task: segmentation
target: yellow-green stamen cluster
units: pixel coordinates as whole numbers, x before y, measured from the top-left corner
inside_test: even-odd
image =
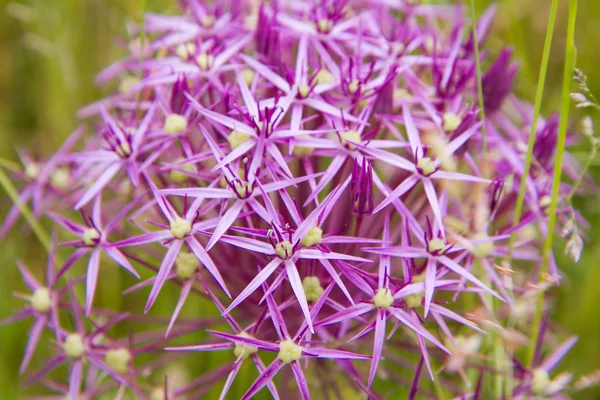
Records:
[[[112,349],[108,350],[105,356],[105,360],[106,364],[116,372],[120,374],[123,374],[128,371],[130,362],[132,358],[132,354],[128,349],[124,348],[119,348],[117,349]]]
[[[389,288],[380,288],[376,293],[373,299],[373,304],[378,308],[386,309],[390,308],[394,301],[393,296]]]
[[[242,358],[244,360],[258,352],[258,348],[247,344],[241,343],[235,343],[234,351],[234,355],[238,358]],[[252,336],[245,332],[240,332],[237,336],[244,338],[253,339]]]
[[[63,348],[66,355],[71,358],[80,358],[84,354],[85,350],[85,345],[83,339],[81,335],[77,333],[70,333],[66,338],[63,344]]]
[[[311,228],[301,240],[301,244],[305,247],[311,247],[320,243],[321,243],[322,239],[323,230],[319,227],[315,226],[315,227]]]
[[[198,258],[195,254],[189,252],[181,251],[178,255],[175,261],[176,269],[177,276],[182,279],[188,279],[194,276],[195,272],[199,268],[201,263]]]
[[[278,354],[278,358],[285,364],[289,364],[292,362],[297,361],[301,358],[302,354],[302,347],[298,345],[291,340],[287,340],[280,343],[280,350]]]
[[[323,294],[324,290],[321,285],[319,278],[316,276],[308,276],[303,279],[302,284],[303,288],[307,301],[314,302],[318,301]]]
[[[170,223],[170,231],[173,236],[178,239],[181,239],[191,232],[192,228],[191,222],[186,219],[176,216]]]

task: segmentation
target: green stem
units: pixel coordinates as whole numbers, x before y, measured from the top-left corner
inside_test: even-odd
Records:
[[[0,157],[0,167],[3,167],[12,171],[15,172],[21,171],[21,168],[19,164],[10,160]]]
[[[517,225],[521,219],[527,182],[533,158],[533,150],[537,129],[537,122],[539,118],[543,96],[553,34],[556,19],[558,0],[552,0],[551,8],[544,46],[534,103],[534,112],[529,135],[527,153],[525,163],[525,168],[520,183],[520,187],[513,220],[513,226]],[[508,246],[508,251],[504,261],[508,262],[510,260],[516,237],[514,231],[511,235]]]
[[[477,87],[479,100],[480,112],[480,118],[483,122],[482,129],[482,143],[483,151],[484,155],[487,154],[487,137],[485,121],[485,113],[483,95],[482,79],[482,75],[479,51],[479,45],[478,40],[476,19],[475,6],[474,0],[470,0],[471,7],[472,27],[472,33],[473,37],[475,58],[477,75]]]
[[[0,185],[5,191],[11,199],[13,203],[17,206],[23,216],[45,249],[50,253],[50,238],[40,223],[35,218],[27,206],[22,202],[16,189],[9,178],[1,168],[0,171]]]
[[[556,223],[556,218],[560,185],[561,181],[563,158],[564,153],[570,105],[570,92],[573,69],[575,65],[575,47],[574,42],[575,26],[577,10],[577,0],[570,0],[569,5],[568,23],[562,93],[560,125],[556,146],[556,158],[553,171],[552,200],[550,207],[547,235],[544,245],[543,261],[540,270],[540,278],[547,274],[551,252],[553,239],[553,235]],[[543,309],[544,293],[541,291],[538,295],[534,318],[530,336],[530,345],[527,356],[527,365],[530,369],[533,362]]]

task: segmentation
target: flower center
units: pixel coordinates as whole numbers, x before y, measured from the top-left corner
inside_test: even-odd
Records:
[[[280,350],[278,354],[278,358],[285,364],[289,364],[294,361],[296,361],[300,359],[302,355],[302,347],[296,344],[291,340],[287,340],[280,343]]]
[[[191,42],[186,44],[181,44],[177,46],[175,52],[177,56],[186,61],[189,60],[190,56],[196,52],[196,47],[195,43]]]
[[[333,27],[333,23],[330,19],[324,18],[320,20],[319,20],[317,24],[317,29],[322,33],[329,33]]]
[[[307,84],[303,83],[299,86],[298,91],[298,92],[301,98],[305,98],[309,95],[311,88]]]
[[[82,239],[85,245],[90,246],[95,245],[100,237],[100,234],[97,229],[93,228],[89,228],[84,231],[84,232],[82,236]]]
[[[552,200],[551,196],[547,195],[545,195],[540,198],[539,203],[540,208],[545,208],[550,206],[552,202]]]
[[[120,157],[122,158],[126,158],[130,156],[132,152],[131,146],[128,141],[125,140],[117,145],[115,149],[116,154]]]
[[[174,113],[167,116],[164,123],[164,130],[170,135],[174,135],[183,131],[187,128],[188,122],[185,116],[178,114]]]
[[[235,191],[238,197],[242,199],[247,199],[253,192],[254,188],[253,183],[240,181],[241,180],[237,180],[234,182],[235,190]]]
[[[551,383],[548,372],[540,368],[538,368],[533,371],[532,380],[532,389],[534,393],[539,394],[543,394],[545,390]]]
[[[235,343],[234,351],[234,355],[238,358],[246,359],[252,355],[258,352],[258,348],[253,346],[241,343]],[[246,332],[240,332],[237,336],[244,338],[254,338]]]
[[[448,112],[443,115],[443,129],[446,131],[450,132],[454,131],[458,128],[462,121],[462,119],[457,115],[453,113]]]
[[[212,27],[216,19],[214,15],[204,15],[201,20],[201,25],[202,23],[203,27],[208,28]]]
[[[352,130],[349,130],[341,135],[341,138],[342,144],[351,150],[353,150],[357,147],[353,144],[348,142],[358,143],[361,143],[361,138],[360,134],[356,131]]]
[[[446,243],[443,239],[439,238],[435,238],[430,240],[429,240],[427,244],[427,248],[428,252],[434,255],[439,255],[445,252],[447,248],[447,244]]]
[[[325,84],[329,83],[334,82],[335,78],[334,78],[333,74],[326,69],[325,68],[321,68],[314,77],[312,81],[315,85]]]
[[[303,279],[302,284],[306,298],[309,302],[314,302],[318,301],[324,292],[324,290],[321,285],[318,276],[308,276]]]
[[[248,141],[250,138],[250,136],[244,133],[234,130],[233,130],[227,138],[227,140],[232,150],[234,150],[244,143]]]
[[[128,371],[129,366],[132,356],[129,350],[125,348],[119,348],[117,349],[112,349],[108,350],[105,356],[105,361],[107,365],[119,374],[123,374]]]
[[[206,53],[202,53],[196,57],[196,61],[199,67],[203,70],[207,71],[211,69],[213,65],[214,60],[214,56],[212,54]]]
[[[275,252],[280,258],[285,259],[289,259],[293,253],[293,245],[287,240],[283,240],[285,241],[278,242],[275,247]]]
[[[416,308],[422,306],[422,301],[424,297],[424,293],[422,290],[421,292],[415,293],[404,297],[403,300],[406,305],[411,308]],[[417,275],[412,277],[412,283],[421,283],[425,281],[425,273]]]
[[[323,230],[316,226],[312,228],[311,228],[301,240],[301,244],[305,247],[311,247],[317,244],[321,243]]]
[[[51,305],[51,298],[49,289],[44,287],[38,287],[34,292],[30,299],[30,303],[33,309],[38,312],[45,313],[50,309]]]
[[[246,85],[250,86],[254,80],[256,74],[255,73],[252,69],[248,68],[244,68],[240,73],[242,78],[246,84]]]
[[[27,165],[26,166],[24,172],[26,177],[31,180],[33,180],[37,178],[40,172],[40,166],[36,163],[31,163]]]
[[[170,231],[175,238],[181,239],[191,232],[192,226],[191,222],[187,220],[180,217],[176,217],[175,219],[170,222]]]
[[[62,167],[55,170],[50,177],[51,184],[56,188],[61,189],[65,189],[69,187],[70,181],[70,169],[66,167]]]
[[[351,94],[360,93],[360,83],[359,81],[355,79],[356,80],[351,81],[349,85],[348,86],[348,90],[350,93]]]
[[[386,288],[380,288],[377,292],[373,298],[373,303],[376,307],[386,309],[390,308],[394,301],[394,299],[390,289]]]
[[[63,345],[63,348],[66,355],[71,358],[79,358],[84,354],[85,350],[85,346],[83,342],[83,339],[81,335],[76,333],[72,333],[67,336]]]
[[[417,163],[417,167],[420,173],[425,176],[428,176],[435,172],[436,168],[434,161],[429,157],[424,157],[420,159],[419,159]]]
[[[200,267],[200,262],[196,255],[192,253],[183,251],[180,252],[175,261],[177,275],[179,278],[186,279],[193,277],[196,271]]]

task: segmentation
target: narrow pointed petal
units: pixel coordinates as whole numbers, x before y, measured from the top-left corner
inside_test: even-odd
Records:
[[[405,193],[413,188],[420,179],[414,175],[412,175],[407,178],[390,193],[373,211],[373,213],[377,213],[400,197]]]
[[[162,262],[155,281],[150,294],[144,310],[147,313],[153,305],[159,293],[162,288],[180,250],[183,242],[180,240],[174,240],[170,245],[164,258]]]
[[[378,310],[376,319],[374,343],[372,361],[368,381],[368,387],[370,388],[373,382],[381,356],[385,339],[385,334],[386,320],[385,311],[381,310]]]
[[[168,230],[160,230],[125,239],[121,241],[113,243],[109,246],[119,247],[138,246],[145,244],[158,242],[170,239],[173,237],[172,233]]]
[[[301,279],[297,270],[295,263],[291,260],[286,260],[285,263],[286,271],[288,279],[300,306],[301,309],[306,319],[306,321],[311,332],[314,333],[313,325],[308,304],[302,283]]]
[[[179,299],[169,323],[169,324],[165,333],[165,338],[167,338],[173,326],[176,321],[183,306],[190,292],[193,285],[194,281],[193,279],[188,279],[184,284],[181,289],[181,291]]]
[[[46,317],[41,317],[36,319],[33,323],[28,336],[28,341],[22,361],[19,369],[19,373],[22,374],[27,368],[39,341],[39,340],[47,321]]]
[[[99,270],[99,260],[101,252],[99,248],[96,248],[91,254],[87,269],[86,276],[86,317],[90,313],[96,288]]]
[[[223,388],[220,395],[219,400],[224,400],[226,397],[237,374],[238,373],[243,361],[241,360],[240,360],[233,363],[231,372],[229,373]]]
[[[190,247],[194,254],[198,257],[202,264],[209,272],[217,282],[223,290],[228,297],[231,298],[231,295],[218,269],[206,251],[197,239],[193,237],[187,237],[186,242]]]
[[[256,381],[252,384],[248,390],[243,396],[240,400],[249,400],[257,393],[266,385],[272,381],[274,377],[281,368],[285,365],[279,359],[275,359],[259,376]]]
[[[496,292],[489,288],[483,283],[468,271],[457,263],[451,259],[445,256],[443,256],[438,258],[441,263],[445,266],[451,270],[480,288],[496,297],[502,301],[505,301]]]
[[[269,264],[266,265],[246,287],[240,294],[225,311],[223,314],[227,314],[255,291],[264,283],[278,267],[282,263],[281,259],[277,258],[272,260]]]
[[[238,217],[243,207],[244,202],[239,200],[234,202],[221,218],[210,239],[206,247],[207,253],[215,245],[227,230],[228,230]]]
[[[443,237],[445,237],[445,233],[443,221],[442,212],[435,188],[431,180],[429,179],[422,179],[423,186],[430,205],[436,221]]]
[[[122,166],[118,163],[113,163],[104,170],[104,171],[94,182],[84,194],[75,206],[75,210],[79,210],[97,195],[120,170]]]
[[[302,400],[310,400],[310,395],[306,379],[303,372],[299,362],[296,361],[291,364],[292,369],[297,383],[300,394]]]
[[[362,303],[353,307],[347,308],[339,312],[316,323],[315,326],[319,326],[328,325],[355,318],[368,312],[376,308],[374,305],[369,303]]]

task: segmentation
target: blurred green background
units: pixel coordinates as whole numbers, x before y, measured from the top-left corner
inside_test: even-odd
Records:
[[[122,57],[126,51],[115,44],[118,38],[126,36],[125,22],[139,21],[144,0],[26,0],[9,2],[0,0],[0,157],[16,161],[15,148],[25,148],[41,154],[50,154],[77,125],[76,112],[79,107],[100,98],[113,88],[94,86],[95,74],[110,63]],[[576,375],[588,373],[600,366],[600,289],[600,236],[600,202],[598,198],[578,199],[577,205],[592,224],[582,259],[577,265],[562,255],[564,245],[558,241],[556,249],[565,277],[555,302],[553,319],[565,327],[565,331],[578,335],[581,339],[562,367]],[[495,53],[505,44],[514,47],[516,59],[521,66],[515,90],[532,102],[549,11],[550,0],[509,0],[500,2],[493,34],[487,43]],[[17,257],[23,259],[36,270],[45,264],[45,252],[32,235],[23,230],[2,243],[0,249],[0,319],[20,307],[23,302],[12,295],[14,291],[23,289],[14,261]],[[600,92],[600,0],[580,0],[576,35],[578,66],[588,75],[590,88],[599,98]],[[0,399],[16,399],[21,380],[17,374],[29,323],[0,328]],[[545,114],[558,110],[567,8],[567,0],[561,0],[543,107]],[[146,0],[146,11],[167,12],[176,8],[174,0]],[[591,172],[600,182],[600,163],[595,161]],[[599,398],[596,391],[581,392],[580,398]],[[476,0],[477,9],[480,14],[490,1]],[[576,155],[584,160],[588,152],[583,147]],[[4,214],[7,203],[2,200],[0,216]],[[598,115],[592,115],[598,127],[600,123]],[[105,288],[116,295],[116,288]]]

